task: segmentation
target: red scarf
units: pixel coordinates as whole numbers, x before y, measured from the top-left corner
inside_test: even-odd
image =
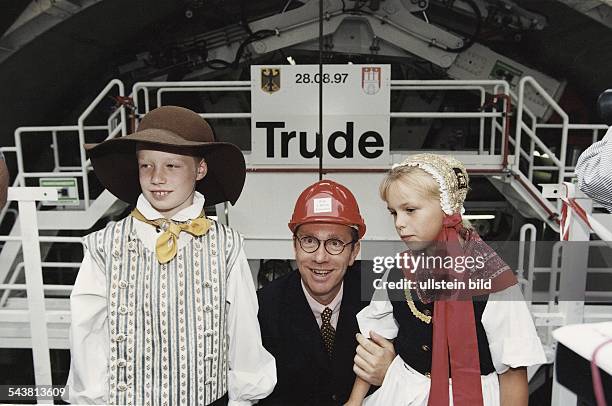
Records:
[[[469,278],[491,279],[491,289],[484,291],[453,292],[450,296],[451,300],[438,300],[428,292],[417,292],[423,302],[435,300],[433,320],[433,346],[431,383],[428,406],[449,406],[449,374],[453,383],[453,401],[455,406],[483,406],[477,334],[472,297],[502,290],[517,283],[516,278],[509,267],[487,244],[482,241],[476,232],[463,228],[461,214],[445,215],[442,229],[436,239],[445,249],[446,255],[454,258],[464,255],[481,256],[486,260],[484,268],[472,272],[466,271],[462,273],[451,272],[456,280],[467,282]],[[460,242],[460,234],[464,241],[463,247]]]

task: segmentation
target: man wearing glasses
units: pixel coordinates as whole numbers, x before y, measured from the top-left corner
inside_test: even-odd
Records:
[[[360,249],[360,240],[365,233],[366,227],[353,194],[344,186],[329,180],[322,180],[306,188],[298,198],[289,226],[292,233],[295,256],[298,269],[272,282],[258,292],[259,314],[263,345],[276,359],[278,381],[273,393],[258,404],[291,406],[296,405],[341,405],[348,399],[355,376],[353,366],[358,342],[355,335],[359,330],[355,315],[369,303],[360,301],[360,268],[355,261]],[[377,344],[360,337],[368,349],[363,351],[360,363],[365,369],[356,369],[365,380],[370,376],[373,385],[380,385],[387,368],[394,356],[393,345],[382,338]]]

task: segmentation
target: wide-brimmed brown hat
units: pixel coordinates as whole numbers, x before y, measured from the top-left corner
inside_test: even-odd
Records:
[[[94,171],[100,181],[110,192],[123,201],[135,205],[141,192],[136,154],[136,145],[142,143],[151,144],[153,148],[167,148],[172,152],[205,158],[208,168],[207,175],[196,183],[196,190],[204,195],[207,206],[227,201],[235,204],[245,183],[246,166],[242,152],[234,144],[215,141],[213,131],[207,122],[196,113],[188,109],[175,106],[163,106],[149,112],[142,118],[137,131],[127,136],[113,139],[97,144],[84,144],[91,159]]]

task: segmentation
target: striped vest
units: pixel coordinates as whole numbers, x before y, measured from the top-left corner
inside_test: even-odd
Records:
[[[86,237],[86,246],[99,267],[105,270],[110,344],[109,377],[109,403],[133,405],[207,405],[227,393],[227,378],[228,366],[226,349],[229,343],[226,332],[226,282],[229,270],[237,259],[242,246],[242,239],[236,231],[216,222],[205,235],[193,238],[187,245],[179,249],[176,257],[167,264],[159,264],[154,252],[143,246],[133,226],[133,217],[128,217]]]

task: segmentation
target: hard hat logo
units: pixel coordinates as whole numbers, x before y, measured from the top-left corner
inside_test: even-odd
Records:
[[[300,195],[297,200],[292,217],[288,225],[291,231],[295,233],[298,226],[308,223],[327,223],[340,224],[357,228],[359,238],[362,238],[366,231],[366,225],[360,213],[358,204],[354,196],[350,190],[341,184],[328,180],[322,180],[306,188]]]
[[[317,213],[327,213],[332,212],[332,198],[317,198],[319,199],[314,199],[314,212]]]

